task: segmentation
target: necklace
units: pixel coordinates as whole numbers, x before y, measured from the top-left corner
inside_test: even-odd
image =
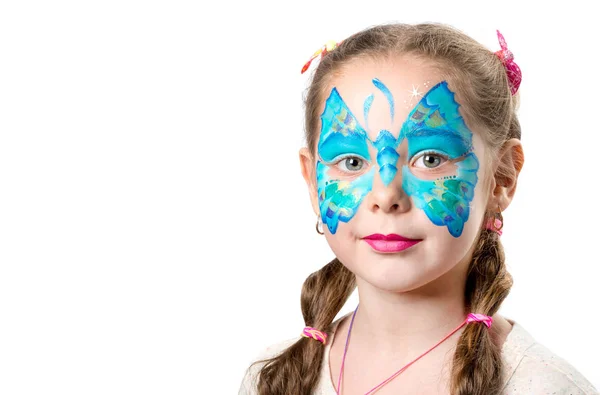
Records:
[[[447,339],[464,325],[470,322],[483,322],[490,329],[493,318],[482,314],[476,314],[470,313],[466,319],[456,328],[435,345],[396,372],[388,378],[364,394],[366,395],[370,395],[391,381],[403,372],[407,368],[432,350]],[[348,331],[340,371],[336,392],[337,395],[341,395],[341,387],[343,371],[345,361],[349,343],[351,331],[353,326],[354,319],[358,309],[358,305],[352,316]]]

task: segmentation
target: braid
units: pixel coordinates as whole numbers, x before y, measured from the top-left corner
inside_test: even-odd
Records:
[[[489,329],[482,325],[467,325],[460,337],[454,357],[452,372],[451,393],[457,395],[490,395],[501,394],[502,387],[503,368],[501,350],[494,343]],[[492,316],[497,312],[502,302],[508,295],[513,283],[512,276],[506,271],[504,251],[497,234],[489,230],[482,230],[468,271],[465,292],[467,307],[473,312]]]
[[[279,355],[270,359],[254,362],[259,363],[266,362],[259,372],[258,392],[261,395],[268,395],[311,394],[318,382],[324,353],[324,345],[312,339],[302,337]],[[301,296],[301,307],[305,325],[317,328],[324,331],[330,332],[332,322],[347,300],[356,286],[355,276],[336,258],[319,270],[308,276],[303,285]]]

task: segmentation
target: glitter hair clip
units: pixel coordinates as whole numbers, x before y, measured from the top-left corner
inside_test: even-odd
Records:
[[[301,335],[304,337],[311,338],[318,341],[324,343],[322,344],[326,344],[327,334],[314,328],[310,327],[305,327]]]
[[[301,73],[302,74],[307,71],[311,64],[313,60],[317,58],[320,55],[322,59],[327,53],[335,49],[341,42],[337,42],[333,40],[331,40],[327,42],[327,43],[317,50],[305,64],[302,68]]]
[[[512,95],[515,95],[520,85],[522,78],[522,74],[520,69],[518,65],[513,61],[514,57],[513,53],[509,50],[508,50],[506,42],[503,35],[497,30],[497,34],[501,50],[495,52],[495,54],[502,62],[506,70],[510,85]]]

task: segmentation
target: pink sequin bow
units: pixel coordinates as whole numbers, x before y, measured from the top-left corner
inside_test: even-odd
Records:
[[[503,35],[497,30],[497,34],[500,45],[502,49],[495,52],[495,53],[503,63],[506,70],[510,85],[512,95],[515,95],[518,90],[521,83],[522,78],[522,74],[520,69],[518,65],[513,61],[514,57],[513,53],[509,50],[508,50],[506,42]]]
[[[466,320],[467,323],[474,322],[482,322],[489,328],[490,328],[493,320],[492,317],[486,315],[474,313],[469,313],[469,314]]]
[[[302,336],[304,337],[311,338],[321,342],[326,345],[327,334],[316,329],[311,327],[306,327],[303,329]]]

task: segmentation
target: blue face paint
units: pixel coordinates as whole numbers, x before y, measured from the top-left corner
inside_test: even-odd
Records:
[[[399,156],[396,150],[400,142],[387,130],[382,130],[378,135],[376,141],[372,143],[378,152],[377,157],[377,162],[379,166],[379,173],[384,185],[388,186],[396,174],[398,169],[396,167]],[[371,80],[375,87],[381,91],[387,99],[390,110],[391,121],[393,122],[394,116],[394,100],[390,90],[378,78]]]
[[[473,198],[475,185],[477,181],[477,171],[479,167],[479,163],[474,153],[469,153],[464,160],[457,162],[457,174],[455,175],[435,180],[422,180],[413,175],[407,166],[403,166],[402,173],[403,181],[402,186],[405,192],[411,196],[416,207],[423,209],[427,216],[435,225],[447,227],[450,234],[456,237],[461,235],[465,223],[468,219],[470,210],[469,205]]]
[[[377,149],[377,162],[381,179],[387,187],[398,172],[397,163],[400,157],[396,149],[406,137],[408,144],[408,159],[419,153],[434,151],[454,161],[457,174],[434,180],[421,180],[410,171],[408,165],[403,165],[402,172],[403,181],[402,188],[412,199],[416,207],[422,209],[433,223],[439,226],[446,226],[454,237],[459,237],[469,216],[469,205],[473,198],[479,164],[478,159],[472,151],[472,133],[467,127],[458,110],[460,105],[454,100],[454,93],[449,90],[446,82],[442,81],[433,87],[420,101],[403,124],[397,139],[388,131],[382,130],[373,142],[345,104],[335,87],[327,100],[324,112],[321,116],[322,126],[318,149],[320,158],[317,162],[317,183],[321,216],[331,233],[336,232],[339,221],[347,222],[354,216],[366,194],[372,189],[375,167],[358,177],[348,180],[332,179],[328,173],[334,161],[347,156],[358,156],[369,162],[368,144]],[[390,91],[381,81],[374,79],[373,83],[387,98],[392,119],[394,114],[394,101]],[[366,122],[373,99],[371,94],[365,101],[364,109]]]
[[[364,113],[365,125],[367,129],[368,127],[368,114],[370,111],[370,109],[374,99],[374,95],[372,94],[365,99],[364,106]]]
[[[470,148],[470,142],[463,139],[452,132],[442,130],[430,129],[422,129],[422,130],[411,132],[407,135],[408,141],[408,156],[412,157],[419,152],[429,150],[441,152],[453,159],[458,158],[468,153]]]
[[[399,142],[388,130],[382,130],[379,134],[376,141],[373,144],[378,151],[377,158],[377,162],[379,166],[379,173],[384,185],[388,186],[393,179],[398,170],[396,166],[399,156],[396,150]]]
[[[469,204],[473,199],[479,166],[479,162],[472,150],[472,132],[469,130],[459,112],[460,105],[454,100],[454,93],[448,89],[447,82],[442,81],[430,90],[415,107],[403,125],[399,139],[407,138],[408,144],[408,154],[409,158],[423,151],[435,151],[444,155],[450,160],[456,160],[456,174],[435,180],[422,180],[413,175],[408,166],[402,166],[403,189],[410,196],[417,207],[423,209],[428,217],[434,224],[447,227],[449,232],[455,237],[459,237],[469,216]]]
[[[329,167],[317,161],[317,185],[319,197],[319,203],[322,220],[332,234],[336,233],[339,221],[348,222],[356,213],[361,202],[368,192],[371,191],[374,173],[374,167],[368,172],[352,180],[332,180],[328,173]]]
[[[374,168],[362,175],[351,180],[331,179],[328,173],[333,162],[343,156],[359,156],[368,162],[370,158],[367,142],[369,140],[366,132],[360,125],[340,96],[334,87],[326,102],[325,109],[321,117],[321,133],[318,145],[319,159],[316,166],[317,184],[320,210],[322,220],[332,234],[336,232],[339,221],[348,222],[355,214],[365,195],[371,190]]]
[[[390,108],[391,119],[393,123],[395,110],[394,105],[394,100],[390,90],[378,79],[376,78],[372,80],[373,84],[384,94],[388,101]]]
[[[362,137],[356,133],[353,133],[346,135],[339,133],[333,133],[325,137],[320,145],[320,155],[324,162],[330,163],[336,161],[334,160],[342,155],[348,156],[352,155],[359,156],[363,158],[368,158],[369,156],[367,141]]]

